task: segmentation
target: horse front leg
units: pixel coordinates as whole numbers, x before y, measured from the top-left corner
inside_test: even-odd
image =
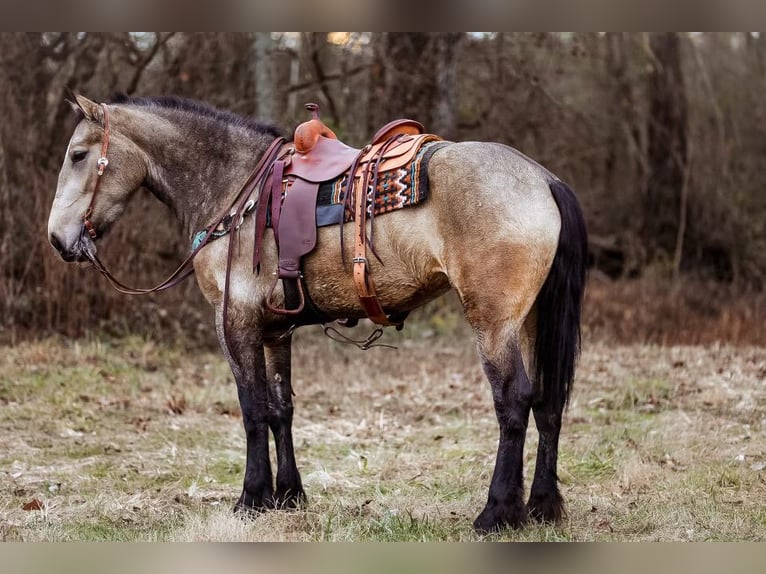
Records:
[[[524,367],[519,345],[515,341],[509,343],[505,349],[494,353],[481,352],[483,366],[491,387],[500,433],[496,463],[489,490],[487,504],[474,523],[474,527],[481,532],[489,532],[498,530],[504,527],[520,528],[527,522],[528,513],[523,498],[523,450],[530,412],[533,390]]]
[[[274,496],[273,479],[269,455],[268,393],[263,342],[256,329],[240,327],[229,327],[228,340],[224,340],[222,329],[219,328],[219,336],[224,353],[228,359],[235,378],[247,442],[245,474],[242,493],[234,507],[234,512],[245,512],[260,511],[273,507]]]
[[[265,342],[265,348],[269,412],[268,423],[273,435],[276,446],[277,462],[276,490],[274,498],[275,508],[296,508],[306,499],[295,458],[292,434],[293,408],[291,377],[291,345],[292,335]]]

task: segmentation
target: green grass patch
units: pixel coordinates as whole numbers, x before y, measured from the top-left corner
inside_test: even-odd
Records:
[[[608,408],[613,411],[640,409],[649,412],[657,412],[665,408],[674,395],[674,387],[668,380],[657,378],[651,379],[630,379],[623,386],[612,393],[607,403]]]
[[[585,455],[571,461],[567,461],[567,468],[577,482],[588,482],[605,480],[614,476],[616,470],[615,466],[613,449],[611,447],[601,451],[589,451]]]
[[[239,495],[244,471],[245,442],[241,419],[236,416],[236,390],[225,362],[217,353],[190,353],[138,337],[104,342],[50,340],[2,349],[0,356],[0,537],[7,540],[212,540],[453,541],[766,540],[766,483],[757,465],[765,458],[766,430],[760,423],[764,398],[761,370],[766,350],[713,348],[584,347],[574,397],[561,434],[559,474],[569,516],[557,526],[530,524],[525,530],[480,537],[470,526],[483,507],[494,466],[498,431],[489,391],[471,341],[460,331],[441,338],[453,318],[443,317],[432,324],[393,335],[402,348],[396,352],[377,349],[363,355],[311,333],[296,337],[294,368],[296,454],[309,500],[301,510],[263,513],[247,521],[233,518],[229,510]],[[536,431],[532,422],[525,452],[525,488],[528,495],[535,464]],[[34,498],[40,502],[40,510],[23,510]]]

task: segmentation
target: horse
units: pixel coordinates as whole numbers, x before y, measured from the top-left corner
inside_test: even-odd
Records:
[[[586,274],[587,234],[582,211],[571,188],[536,162],[505,144],[480,142],[447,142],[431,156],[427,167],[429,198],[419,204],[374,218],[376,257],[368,262],[382,307],[389,313],[406,313],[454,289],[474,334],[480,362],[490,386],[499,428],[497,455],[486,504],[472,525],[480,533],[522,527],[531,519],[553,524],[567,514],[556,474],[562,415],[570,396],[581,342],[580,321]],[[220,214],[229,210],[258,161],[281,132],[276,128],[193,100],[171,96],[152,98],[122,96],[102,104],[73,93],[72,107],[79,116],[63,161],[48,222],[48,240],[65,262],[98,262],[96,242],[120,216],[135,192],[143,187],[174,212],[190,242],[198,231],[221,221]],[[260,274],[252,266],[253,218],[241,218],[239,232],[198,247],[191,263],[200,289],[214,310],[217,336],[235,379],[247,443],[243,487],[233,511],[247,513],[302,506],[306,499],[293,448],[292,427],[291,342],[294,323],[290,316],[274,312],[266,300],[279,259],[271,228],[264,237]],[[303,280],[315,307],[331,319],[359,319],[365,316],[337,236],[343,235],[347,246],[354,242],[352,225],[319,228],[315,249],[303,259]],[[531,411],[539,434],[535,469],[528,500],[524,501],[523,450]],[[276,447],[276,479],[271,472],[269,431]],[[279,285],[271,294],[274,304],[285,303],[285,290]]]

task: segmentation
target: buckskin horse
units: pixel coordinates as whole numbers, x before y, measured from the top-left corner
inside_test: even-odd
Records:
[[[247,512],[299,506],[305,496],[294,455],[292,435],[291,336],[294,325],[337,319],[353,320],[369,316],[358,285],[374,278],[373,302],[391,323],[400,323],[403,315],[454,288],[474,333],[481,362],[490,385],[499,427],[499,446],[486,506],[473,523],[478,532],[521,527],[530,518],[555,523],[565,512],[556,474],[561,417],[570,395],[580,343],[580,319],[586,272],[587,236],[581,209],[571,188],[537,163],[507,145],[480,142],[442,143],[427,162],[427,200],[365,221],[374,233],[346,224],[311,229],[316,242],[289,274],[274,237],[296,232],[283,220],[277,229],[283,173],[272,177],[277,159],[296,154],[297,142],[286,142],[275,128],[194,101],[172,97],[151,99],[119,97],[104,105],[75,94],[72,105],[79,117],[62,164],[48,225],[49,241],[65,261],[89,261],[109,275],[96,255],[96,240],[116,221],[135,192],[142,186],[173,210],[194,246],[184,269],[155,289],[166,288],[193,271],[203,294],[214,309],[218,339],[236,380],[247,443],[243,490],[233,509]],[[536,464],[528,502],[524,502],[523,449],[531,409],[539,434]],[[313,156],[312,145],[335,137],[322,128],[306,146],[306,158],[334,162],[332,154]],[[278,459],[275,484],[269,457],[269,430],[273,435]],[[296,287],[311,304],[312,313],[297,313]],[[374,252],[375,257],[359,256],[359,241]],[[353,262],[341,251],[356,243]],[[361,159],[343,160],[361,170]],[[365,209],[355,211],[357,220],[367,215]],[[276,270],[285,281],[275,284]],[[400,133],[387,139],[387,147]]]

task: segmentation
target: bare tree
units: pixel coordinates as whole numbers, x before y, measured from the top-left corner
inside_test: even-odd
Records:
[[[276,43],[270,32],[255,32],[253,46],[253,62],[255,81],[255,114],[263,120],[274,121],[279,117],[278,106],[279,92],[276,81],[276,71],[274,67],[274,55],[276,48]]]
[[[73,334],[118,315],[134,317],[133,326],[156,325],[159,304],[169,308],[168,317],[198,318],[199,297],[193,285],[154,301],[115,297],[87,274],[71,273],[52,256],[45,237],[45,222],[73,115],[64,100],[67,87],[104,100],[115,90],[140,95],[178,94],[274,122],[287,130],[306,117],[303,102],[320,101],[324,117],[345,141],[361,147],[382,123],[405,115],[423,122],[429,130],[454,140],[474,139],[496,141],[517,147],[571,183],[582,201],[594,242],[594,264],[611,274],[641,273],[646,263],[659,260],[667,271],[708,274],[720,280],[758,286],[766,283],[766,200],[761,181],[766,164],[765,107],[762,96],[766,80],[766,34],[574,34],[540,33],[457,34],[400,33],[302,34],[90,33],[0,33],[0,103],[4,112],[0,141],[0,327],[51,329]],[[141,193],[132,208],[153,231],[149,238],[136,226],[118,224],[104,241],[103,254],[115,268],[133,273],[138,283],[151,283],[189,246],[174,231],[168,214]]]
[[[456,136],[457,130],[459,95],[458,70],[460,49],[466,34],[460,33],[446,33],[439,35],[432,39],[432,43],[435,47],[435,101],[432,124],[432,129],[446,139],[451,139]]]
[[[682,197],[688,158],[687,133],[687,104],[681,62],[681,36],[677,33],[650,34],[649,44],[651,59],[648,90],[649,108],[647,120],[647,175],[644,195],[643,236],[650,258],[669,257],[674,253],[681,219]]]

